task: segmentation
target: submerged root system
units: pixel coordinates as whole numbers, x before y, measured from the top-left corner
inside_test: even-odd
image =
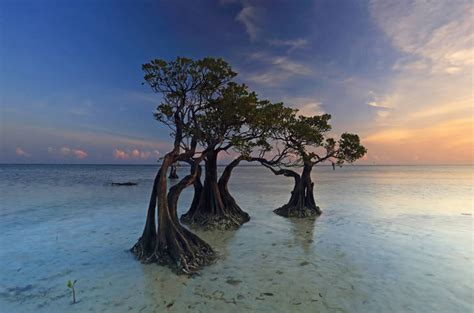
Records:
[[[250,220],[250,216],[245,212],[242,211],[240,214],[218,214],[220,215],[209,214],[205,212],[196,212],[192,215],[183,215],[181,218],[181,222],[194,227],[200,228],[204,230],[234,230],[239,228],[243,224]]]
[[[152,250],[148,249],[144,239],[140,238],[131,250],[135,257],[143,263],[157,263],[164,266],[167,266],[177,274],[193,274],[205,266],[210,264],[216,259],[216,255],[212,248],[205,242],[195,235],[183,228],[182,231],[175,234],[166,234],[165,239],[161,242],[157,242]]]
[[[272,211],[278,215],[286,217],[295,217],[302,218],[318,216],[322,214],[322,212],[318,206],[312,207],[314,206],[305,206],[299,207],[289,204],[288,204]]]

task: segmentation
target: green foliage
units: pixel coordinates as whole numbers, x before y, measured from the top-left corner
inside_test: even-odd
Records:
[[[232,70],[229,64],[222,59],[210,58],[206,58],[194,61],[188,58],[179,57],[172,61],[167,61],[160,59],[156,59],[142,65],[142,69],[144,72],[144,80],[154,91],[162,95],[162,103],[158,106],[154,115],[157,120],[169,126],[172,130],[173,135],[176,129],[178,123],[181,130],[190,129],[196,122],[195,116],[199,113],[208,102],[219,95],[220,89],[236,75]]]
[[[265,100],[259,100],[255,92],[251,91],[245,84],[240,84],[233,82],[229,82],[219,90],[219,97],[210,100],[197,117],[197,129],[192,131],[199,134],[199,140],[202,146],[218,151],[227,150],[231,148],[239,153],[244,157],[249,157],[252,152],[257,148],[261,151],[267,151],[271,150],[271,144],[269,140],[272,129],[280,124],[282,112],[286,110],[281,103],[273,104],[269,101]]]
[[[367,153],[367,149],[361,145],[360,140],[358,135],[354,134],[347,133],[343,133],[340,138],[338,144],[339,148],[336,154],[337,162],[339,164],[343,164],[341,163],[347,162],[351,163],[361,158]]]
[[[68,280],[67,285],[68,288],[72,289],[77,281],[78,280],[70,281],[72,280]]]
[[[317,115],[308,117],[299,115],[298,117],[296,109],[292,111],[287,111],[282,121],[274,134],[273,138],[283,143],[284,147],[284,152],[297,158],[295,163],[315,164],[326,161],[335,162],[341,166],[345,161],[350,163],[362,157],[368,151],[361,145],[358,135],[352,134],[344,133],[338,141],[328,136],[328,132],[332,129],[330,123],[331,115],[327,114]],[[325,151],[325,155],[319,155],[316,151],[320,148]]]
[[[250,117],[255,111],[258,101],[255,93],[248,90],[247,86],[231,82],[220,90],[220,95],[215,99],[211,99],[203,109],[202,113],[197,118],[197,124],[200,131],[200,141],[205,146],[214,146],[228,144],[239,145],[243,141],[245,134],[244,126],[249,124]]]

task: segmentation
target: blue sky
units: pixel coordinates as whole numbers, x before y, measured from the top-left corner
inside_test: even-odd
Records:
[[[166,152],[170,143],[167,130],[152,119],[152,112],[161,99],[142,85],[141,64],[153,58],[173,59],[177,56],[196,58],[208,56],[224,57],[239,74],[237,79],[246,83],[262,97],[299,108],[303,114],[329,113],[333,115],[334,135],[347,131],[359,133],[370,152],[362,163],[378,164],[445,163],[472,163],[472,137],[466,140],[466,131],[472,133],[472,4],[468,1],[436,1],[428,5],[422,1],[196,1],[20,1],[0,2],[1,36],[0,49],[1,163],[153,163],[159,155]],[[455,156],[447,156],[452,149],[458,151]],[[435,145],[437,153],[427,153]]]

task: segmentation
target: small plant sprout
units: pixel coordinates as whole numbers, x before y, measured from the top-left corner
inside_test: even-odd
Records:
[[[72,280],[68,280],[67,285],[67,287],[71,289],[72,291],[73,302],[71,303],[75,304],[76,303],[75,288],[74,289],[75,284],[77,281],[78,280],[70,281]]]

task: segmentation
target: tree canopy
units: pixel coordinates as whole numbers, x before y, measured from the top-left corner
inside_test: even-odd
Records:
[[[367,152],[366,148],[362,146],[358,134],[343,133],[338,140],[328,135],[332,128],[329,123],[331,118],[330,114],[315,115],[310,117],[299,115],[297,110],[285,110],[281,124],[276,127],[272,138],[283,146],[283,153],[290,157],[294,157],[294,163],[306,163],[314,165],[327,161],[341,165],[344,163],[351,163],[362,157]]]
[[[241,209],[230,193],[228,183],[234,168],[242,161],[258,161],[277,175],[292,177],[295,183],[289,202],[273,212],[283,216],[307,217],[322,214],[314,198],[311,171],[314,165],[327,161],[340,165],[353,162],[362,157],[367,151],[356,134],[342,133],[339,138],[330,137],[330,114],[307,116],[299,115],[297,109],[287,107],[282,103],[274,103],[260,98],[246,85],[235,81],[236,74],[228,63],[221,59],[205,58],[198,60],[179,57],[172,61],[157,59],[143,65],[145,83],[155,92],[161,95],[161,102],[157,107],[153,117],[169,128],[173,143],[169,152],[165,154],[155,178],[149,204],[145,226],[142,235],[131,250],[142,262],[155,262],[168,265],[179,273],[191,273],[208,264],[216,257],[211,246],[180,224],[177,211],[180,195],[187,186],[194,185],[195,191],[191,207],[187,213],[181,216],[181,221],[194,225],[213,228],[234,229],[251,219],[249,215]],[[190,164],[190,173],[168,188],[167,171],[181,161]],[[218,154],[232,149],[238,156],[227,165],[219,178],[217,170]],[[204,185],[201,182],[201,162],[205,165]],[[302,173],[294,172],[293,167],[302,167]],[[266,158],[271,152],[274,157]]]

